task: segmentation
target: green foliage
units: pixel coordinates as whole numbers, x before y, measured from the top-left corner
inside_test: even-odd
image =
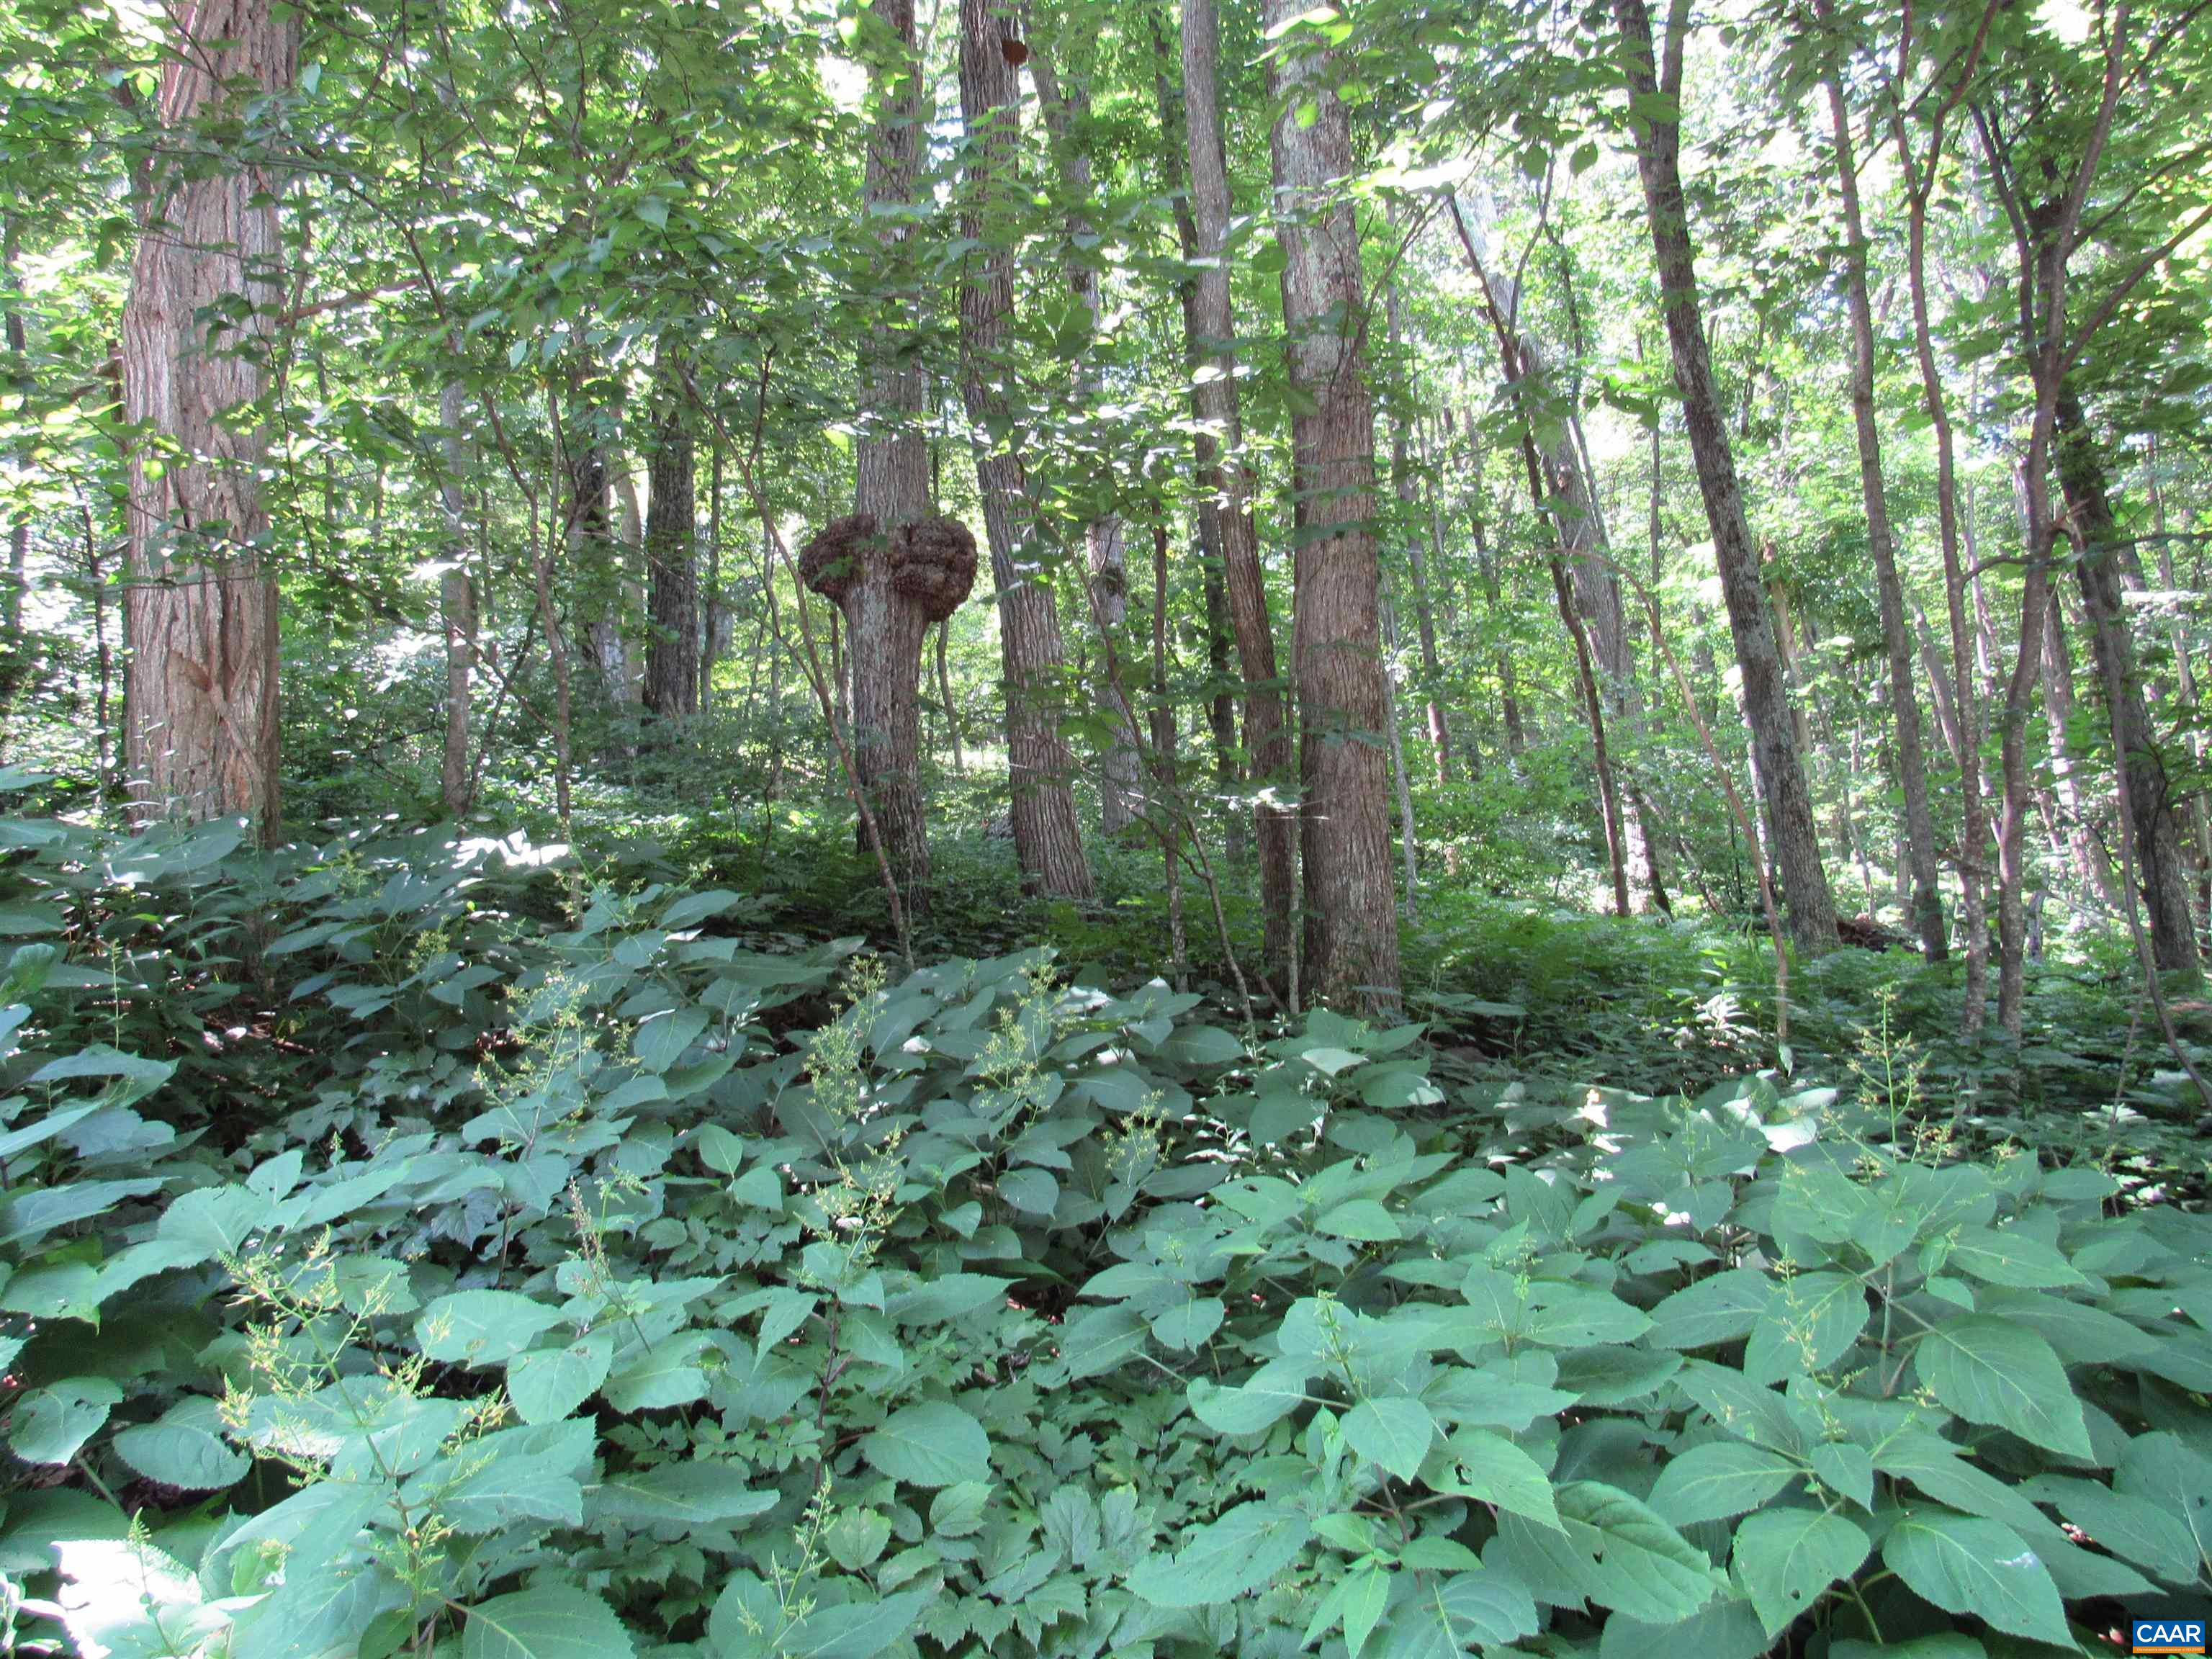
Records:
[[[124,843],[49,818],[5,819],[0,1241],[15,1480],[0,1530],[18,1631],[84,1654],[460,1653],[465,1656],[1293,1653],[1413,1656],[1536,1642],[1547,1652],[1758,1653],[1773,1641],[1897,1644],[1956,1627],[1984,1651],[2075,1640],[2069,1607],[2203,1588],[2212,1438],[2208,1227],[2166,1204],[2122,1205],[2113,1176],[2020,1152],[1960,1164],[1923,1111],[1742,1076],[1689,1097],[1595,1088],[1559,1106],[1437,1082],[1422,1033],[1319,1015],[1278,1033],[1209,1025],[1195,995],[1068,986],[1041,951],[893,975],[872,959],[765,934],[733,891],[679,891],[524,844],[368,833],[284,855],[252,854],[222,825]]]

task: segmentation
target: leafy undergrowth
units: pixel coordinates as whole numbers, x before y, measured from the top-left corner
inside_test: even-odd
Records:
[[[13,1650],[134,1656],[755,1656],[1528,1653],[1743,1659],[1764,1651],[2030,1653],[2099,1640],[2127,1601],[2203,1589],[2212,1465],[2212,1231],[2091,1158],[1971,1144],[1925,1083],[1788,1092],[1753,1074],[1685,1097],[1456,1083],[1412,1025],[1379,1030],[1320,1013],[1291,1031],[1232,1031],[1157,981],[1120,991],[1063,982],[1043,951],[894,974],[843,944],[785,938],[753,900],[642,883],[513,841],[457,843],[384,826],[260,860],[222,825],[118,842],[49,819],[0,819],[0,1148],[9,1490],[0,1541]]]

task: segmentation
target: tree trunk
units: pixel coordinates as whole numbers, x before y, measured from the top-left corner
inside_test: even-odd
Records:
[[[1050,54],[1032,49],[1028,60],[1063,190],[1069,201],[1065,266],[1070,287],[1082,307],[1094,346],[1102,320],[1098,270],[1080,256],[1083,241],[1096,239],[1087,212],[1092,192],[1092,169],[1088,148],[1089,95],[1080,81],[1062,84]],[[1123,522],[1110,511],[1089,522],[1085,528],[1087,572],[1100,621],[1117,638],[1126,623],[1128,606],[1127,562]],[[1138,738],[1117,714],[1110,714],[1115,734],[1103,759],[1100,781],[1101,830],[1110,837],[1122,835],[1135,823],[1141,802]],[[1095,356],[1087,351],[1077,366],[1076,391],[1080,400],[1095,404],[1102,396],[1103,380]],[[1115,700],[1102,700],[1110,710]]]
[[[2071,654],[2065,637],[2063,607],[2055,598],[2045,611],[2045,643],[2042,676],[2047,733],[2057,816],[2063,823],[2062,846],[2069,852],[2079,878],[2110,914],[2119,915],[2120,902],[2110,862],[2093,829],[2073,753],[2071,726],[2075,705]]]
[[[726,614],[723,603],[721,555],[724,458],[719,437],[710,447],[710,470],[706,548],[707,558],[699,640],[696,689],[697,707],[703,711],[711,705],[715,665],[722,650]]]
[[[1851,398],[1864,509],[1874,564],[1888,674],[1896,753],[1913,889],[1911,914],[1926,961],[1942,961],[1948,951],[1910,634],[1887,506],[1875,409],[1875,343],[1866,270],[1867,240],[1862,218],[1851,130],[1840,70],[1832,69],[1826,83],[1845,239],[1844,271],[1853,342]],[[1834,27],[1834,0],[1815,0],[1815,13],[1824,28]]]
[[[2118,552],[2122,540],[2112,511],[2098,447],[2075,392],[2062,381],[2056,404],[2056,461],[2080,556],[2075,566],[2102,686],[2117,689],[2117,704],[2107,710],[2121,751],[2115,759],[2129,800],[2137,867],[2155,962],[2162,971],[2194,972],[2199,960],[2178,820],[2154,738],[2124,611]]]
[[[1005,18],[988,0],[960,0],[959,75],[966,140],[961,234],[974,244],[965,259],[960,296],[962,391],[975,443],[977,473],[1000,608],[1012,793],[1011,814],[1017,857],[1027,884],[1051,896],[1089,897],[1093,890],[1071,787],[1072,757],[1058,728],[1059,680],[1066,657],[1052,588],[1035,568],[1034,529],[1021,459],[999,435],[1008,424],[1002,353],[1013,313],[1012,258],[1004,216],[1018,189],[1018,81]]]
[[[1426,729],[1437,781],[1449,782],[1449,740],[1437,690],[1440,684],[1432,609],[1428,587],[1423,531],[1434,526],[1433,514],[1429,527],[1422,525],[1418,486],[1412,470],[1407,419],[1401,413],[1393,420],[1390,477],[1400,509],[1400,526],[1413,592],[1417,634],[1419,641]],[[1394,281],[1384,289],[1389,343],[1395,355],[1401,344],[1402,317],[1397,286]],[[1408,918],[1412,915],[1410,888]]]
[[[1509,641],[1500,638],[1494,661],[1499,686],[1504,738],[1510,767],[1516,764],[1526,746],[1525,729],[1517,690],[1516,673]],[[1496,562],[1487,546],[1484,523],[1479,503],[1471,517],[1470,526],[1479,574],[1484,591],[1489,620],[1493,629],[1501,629],[1507,621]]]
[[[1792,942],[1806,955],[1820,955],[1837,944],[1836,916],[1815,831],[1811,801],[1793,728],[1790,701],[1711,370],[1695,274],[1693,251],[1679,165],[1680,127],[1673,111],[1680,91],[1680,32],[1686,27],[1686,0],[1674,0],[1663,88],[1645,0],[1611,0],[1624,47],[1638,160],[1674,371],[1728,609],[1743,690],[1756,772]]]
[[[1392,893],[1385,757],[1375,738],[1384,731],[1384,695],[1378,648],[1378,563],[1374,526],[1375,449],[1372,410],[1360,346],[1364,329],[1358,225],[1345,189],[1353,167],[1347,112],[1332,87],[1332,53],[1303,39],[1282,40],[1269,61],[1269,97],[1283,107],[1272,132],[1277,234],[1285,257],[1281,279],[1290,386],[1297,395],[1291,422],[1295,543],[1292,669],[1298,700],[1304,926],[1303,978],[1316,1000],[1378,1011],[1395,1007],[1399,993],[1397,918]],[[1266,27],[1279,33],[1293,26],[1304,9],[1301,0],[1265,0]]]
[[[648,461],[650,484],[643,545],[648,577],[648,636],[643,696],[646,708],[659,720],[681,721],[697,711],[699,633],[694,439],[672,409],[661,421]]]
[[[864,204],[891,291],[874,304],[876,324],[860,358],[860,396],[863,434],[856,441],[855,516],[871,521],[874,535],[887,539],[931,513],[927,445],[921,424],[927,385],[913,359],[923,319],[911,264],[914,226],[908,215],[916,203],[922,117],[921,79],[913,0],[870,0],[869,13],[886,33],[885,60],[871,64],[871,99],[876,112],[865,167]],[[896,605],[879,583],[861,582],[842,617],[833,608],[831,629],[837,711],[851,732],[854,767],[908,913],[921,915],[929,906],[930,859],[919,775],[918,689],[926,617],[910,605]],[[848,677],[845,659],[866,652],[863,672]],[[846,632],[853,637],[849,654],[840,641]]]
[[[447,541],[447,559],[441,578],[441,608],[447,666],[446,722],[441,768],[441,799],[446,812],[457,817],[465,815],[471,804],[473,780],[470,763],[471,687],[477,633],[465,489],[465,447],[462,428],[466,397],[465,386],[455,379],[446,383],[441,392],[441,496]]]
[[[278,173],[259,163],[207,170],[181,162],[201,150],[189,130],[229,103],[234,83],[264,94],[288,89],[296,71],[296,20],[270,0],[209,0],[180,14],[187,34],[161,71],[156,111],[176,164],[154,171],[123,320],[124,418],[176,448],[156,470],[146,444],[131,445],[128,468],[128,635],[131,642],[125,766],[137,820],[247,814],[265,845],[279,835],[278,597],[258,477],[267,451],[267,427],[245,410],[264,393],[282,286]]]
[[[1202,500],[1218,499],[1220,554],[1227,603],[1244,684],[1244,745],[1255,781],[1279,799],[1288,789],[1291,746],[1243,447],[1227,240],[1231,208],[1218,72],[1219,42],[1215,0],[1182,0],[1183,82],[1192,201],[1200,264],[1193,292],[1194,321],[1205,372],[1195,377],[1192,400],[1200,430],[1197,481]],[[1291,812],[1272,802],[1260,805],[1255,820],[1264,933],[1262,972],[1280,993],[1292,982],[1295,845]]]
[[[1394,610],[1387,599],[1382,601],[1382,617],[1384,638],[1392,659],[1384,663],[1382,689],[1390,775],[1399,818],[1403,884],[1403,915],[1408,924],[1418,920],[1419,874],[1416,825],[1395,685],[1395,659],[1399,641]]]

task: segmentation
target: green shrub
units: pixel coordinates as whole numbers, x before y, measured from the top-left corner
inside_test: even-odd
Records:
[[[819,1656],[1455,1653],[1476,1647],[1711,1659],[1965,1632],[1945,1653],[2071,1645],[2110,1601],[2203,1589],[2212,1452],[2212,1234],[2171,1206],[2120,1206],[2112,1177],[2021,1152],[1965,1164],[1921,1103],[1730,1080],[1692,1100],[1592,1088],[1563,1106],[1512,1089],[1447,1097],[1419,1032],[1315,1015],[1292,1033],[1231,1032],[1158,981],[1121,993],[1064,985],[1042,951],[892,975],[845,942],[803,947],[738,895],[593,878],[549,850],[376,830],[264,857],[219,826],[118,843],[49,819],[0,820],[0,1114],[9,1447],[17,1462],[0,1537],[10,1639],[89,1655]]]

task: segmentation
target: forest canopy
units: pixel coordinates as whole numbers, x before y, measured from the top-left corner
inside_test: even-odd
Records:
[[[2212,823],[2197,658],[2212,641],[2212,13],[2198,0],[0,0],[0,1651],[100,1659],[1267,1654],[1972,1659],[2082,1647],[2212,1583],[2212,1236],[2207,1231]]]

